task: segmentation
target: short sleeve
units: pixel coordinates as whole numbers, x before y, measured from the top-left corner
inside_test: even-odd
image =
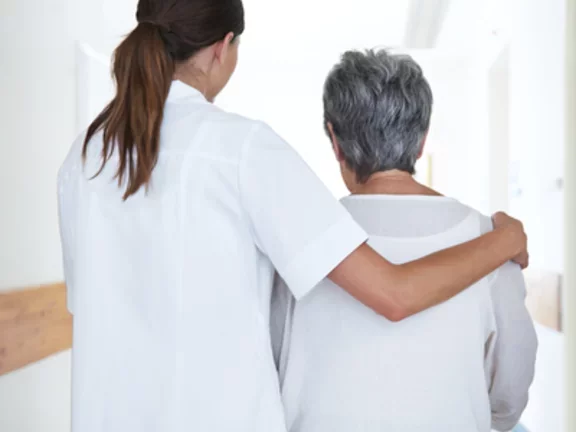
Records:
[[[303,297],[353,251],[368,239],[366,234],[297,153],[268,126],[258,123],[254,127],[244,146],[239,169],[239,186],[243,206],[250,223],[256,245],[270,260],[297,299]]]

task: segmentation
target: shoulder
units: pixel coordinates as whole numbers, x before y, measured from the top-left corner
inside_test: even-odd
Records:
[[[476,209],[465,204],[457,200],[454,200],[453,203],[459,209],[458,213],[467,215],[467,218],[469,218],[476,222],[479,230],[479,235],[483,235],[493,230],[493,225],[491,217],[484,214]]]
[[[61,185],[67,182],[71,175],[81,169],[82,165],[82,152],[86,135],[86,131],[83,131],[72,143],[64,160],[59,169],[57,178],[58,180],[58,184]]]
[[[522,295],[525,291],[524,279],[522,271],[519,265],[511,261],[504,264],[489,276],[493,291],[499,286],[503,284],[508,285],[510,290],[517,290],[516,294]],[[477,213],[480,226],[480,234],[483,235],[494,230],[494,226],[492,218],[474,210]]]
[[[240,159],[247,153],[257,153],[261,150],[282,149],[289,147],[284,139],[269,125],[263,121],[228,112],[214,105],[210,109],[205,118],[206,132],[214,137],[219,137],[220,141],[234,143],[233,147],[238,150]]]
[[[239,138],[252,138],[259,134],[270,132],[272,132],[272,128],[262,121],[226,111],[215,105],[211,105],[206,109],[205,121],[210,126],[233,137],[237,140]]]
[[[487,277],[487,279],[490,285],[492,301],[496,304],[504,304],[515,299],[524,300],[526,292],[523,274],[521,269],[516,263],[509,261],[501,266]],[[472,208],[469,209],[476,215],[479,224],[480,236],[495,230],[494,229],[492,218]]]
[[[476,209],[458,201],[454,202],[459,208],[458,213],[467,214],[466,218],[474,229],[476,233],[475,237],[478,236],[482,236],[494,230],[492,218],[484,214]],[[484,280],[492,285],[498,275],[500,268],[499,268],[487,276]]]
[[[509,261],[501,266],[485,278],[488,283],[489,290],[493,311],[498,314],[523,305],[526,297],[526,290],[524,278],[521,268],[516,263]],[[469,207],[471,213],[476,217],[479,227],[479,235],[483,235],[494,230],[493,222],[491,217],[484,214],[475,209]]]
[[[509,260],[487,277],[490,284],[490,289],[492,301],[496,309],[500,306],[506,307],[507,303],[511,305],[515,302],[523,303],[526,296],[526,288],[523,273],[519,265]],[[479,217],[481,234],[485,234],[494,230],[493,222],[491,217],[482,214],[478,212]]]
[[[180,153],[203,156],[228,163],[238,164],[242,159],[246,148],[250,148],[255,141],[267,140],[263,136],[272,129],[264,122],[227,111],[214,104],[203,103],[201,104],[179,105],[170,106],[166,114],[163,129],[163,151],[167,153]]]
[[[471,212],[476,216],[478,222],[479,228],[479,235],[483,235],[488,233],[494,230],[494,226],[493,223],[492,218],[473,208],[470,208]],[[499,273],[501,269],[501,267],[493,272],[489,275],[488,275],[487,279],[491,285],[494,285],[494,282],[498,276]]]
[[[219,126],[224,124],[229,131],[236,139],[243,138],[245,147],[252,148],[281,146],[286,144],[282,137],[268,124],[263,121],[245,117],[237,114],[220,111],[212,117],[212,121]]]
[[[455,201],[455,204],[461,208],[462,212],[468,215],[467,217],[471,219],[477,224],[478,228],[478,235],[482,235],[486,234],[490,232],[494,229],[492,219],[491,217],[486,215],[472,207],[469,206],[458,201]]]
[[[475,210],[474,210],[478,215],[480,226],[480,228],[481,234],[485,234],[492,231],[494,228],[493,222],[491,217],[483,214]]]

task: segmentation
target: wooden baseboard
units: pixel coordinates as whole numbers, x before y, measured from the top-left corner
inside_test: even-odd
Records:
[[[72,344],[72,318],[66,307],[66,290],[64,284],[56,284],[4,293],[0,293],[0,376],[70,348]]]

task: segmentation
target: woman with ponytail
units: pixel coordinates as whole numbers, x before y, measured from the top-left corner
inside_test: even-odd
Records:
[[[117,48],[114,57],[115,97],[73,146],[59,174],[60,221],[69,308],[74,317],[73,374],[73,432],[283,432],[285,428],[269,335],[269,303],[275,271],[282,277],[298,299],[306,295],[326,276],[387,319],[397,321],[451,298],[510,259],[526,264],[526,239],[520,222],[498,214],[495,231],[468,243],[407,264],[393,265],[367,246],[366,235],[294,151],[266,124],[222,111],[212,104],[235,70],[240,36],[245,28],[242,0],[140,0],[137,13],[138,25]]]

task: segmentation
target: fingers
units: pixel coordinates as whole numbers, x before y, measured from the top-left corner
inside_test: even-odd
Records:
[[[492,217],[494,228],[499,228],[507,226],[513,226],[517,229],[514,231],[521,235],[519,238],[521,242],[522,252],[515,257],[514,257],[513,261],[521,266],[522,270],[529,266],[529,256],[527,248],[527,239],[526,234],[524,230],[523,224],[518,220],[510,216],[503,212],[497,212]]]
[[[513,218],[507,214],[503,212],[497,212],[492,216],[492,220],[494,224],[495,228],[511,224],[520,224],[522,223],[518,220]]]
[[[518,264],[519,264],[522,269],[526,269],[529,265],[529,255],[527,251],[524,251],[524,252],[517,256],[512,261]]]

